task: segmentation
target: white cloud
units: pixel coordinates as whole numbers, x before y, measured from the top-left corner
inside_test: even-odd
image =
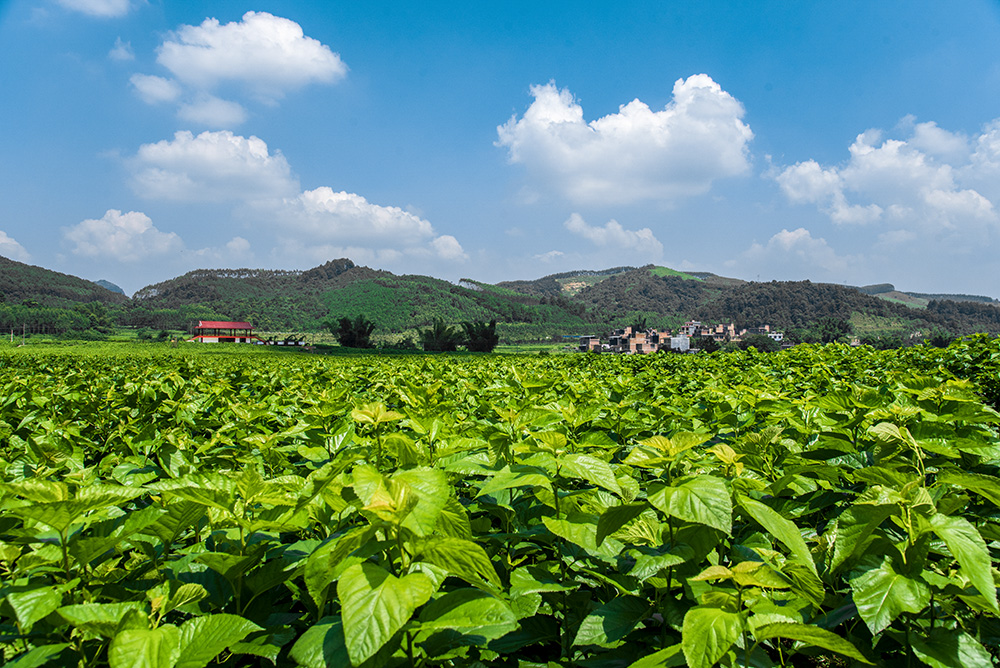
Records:
[[[204,132],[196,136],[186,131],[176,132],[173,140],[142,145],[130,165],[133,170],[132,185],[139,195],[150,198],[183,201],[208,201],[249,200],[286,197],[298,190],[298,184],[281,152],[269,153],[266,142],[254,136],[243,137],[228,131]]]
[[[514,117],[498,128],[498,146],[507,147],[511,163],[522,163],[534,178],[574,202],[633,202],[643,200],[670,201],[707,192],[716,179],[748,173],[748,144],[754,134],[743,121],[744,107],[707,75],[701,74],[675,81],[672,100],[662,111],[654,111],[637,99],[619,108],[619,112],[586,123],[582,108],[567,89],[558,90],[554,83],[530,87],[534,101],[521,119]]]
[[[564,256],[564,252],[557,250],[552,250],[541,254],[537,254],[532,257],[542,262],[548,263],[558,259]]]
[[[564,227],[571,232],[588,240],[598,247],[608,249],[622,249],[634,251],[639,254],[657,258],[661,256],[663,251],[663,246],[648,227],[635,231],[626,229],[615,220],[611,220],[602,227],[589,226],[578,213],[573,213],[564,223]]]
[[[130,0],[57,0],[58,3],[65,8],[97,17],[108,18],[119,17],[125,15],[128,11],[130,7]]]
[[[89,219],[69,228],[64,229],[64,238],[73,244],[72,253],[86,257],[111,259],[123,262],[136,262],[150,257],[180,252],[184,248],[181,239],[174,233],[163,233],[153,225],[151,219],[143,213],[134,211],[123,214],[120,210],[111,209],[100,219]]]
[[[797,273],[801,276],[812,276],[817,268],[833,274],[847,270],[849,265],[849,259],[838,255],[824,238],[814,238],[808,230],[800,227],[794,230],[783,229],[769,239],[766,245],[755,243],[744,253],[740,261],[730,265],[749,265],[757,271],[762,271],[770,277],[783,273],[788,275]]]
[[[112,60],[122,62],[135,60],[135,57],[130,42],[125,42],[119,37],[118,37],[113,48],[109,52],[108,57]]]
[[[995,204],[1000,196],[997,179],[1000,175],[1000,120],[992,122],[971,142],[962,135],[945,131],[933,123],[914,123],[907,117],[901,125],[910,129],[905,139],[884,139],[880,131],[870,130],[859,135],[849,148],[849,160],[842,165],[823,167],[811,159],[785,168],[774,177],[791,202],[814,204],[838,224],[874,223],[896,230],[909,230],[920,234],[881,234],[882,240],[888,243],[928,236],[946,236],[959,243],[968,243],[970,232],[982,233],[1000,223]]]
[[[180,87],[175,81],[154,75],[148,75],[137,73],[130,78],[130,82],[142,100],[149,104],[172,102],[178,99],[182,92]]]
[[[333,83],[343,78],[348,70],[339,55],[317,40],[304,35],[301,26],[293,21],[266,13],[250,11],[244,14],[241,21],[222,24],[216,19],[208,18],[199,26],[183,25],[159,47],[157,61],[169,70],[179,80],[198,90],[207,91],[226,81],[242,83],[254,95],[266,101],[278,100],[287,92],[312,83]]]
[[[234,127],[243,123],[246,119],[246,112],[241,104],[205,94],[198,97],[194,102],[181,105],[178,110],[178,117],[182,120],[206,126],[219,128]]]
[[[18,261],[27,262],[31,257],[24,247],[14,239],[6,234],[4,231],[0,231],[0,255]]]
[[[431,258],[453,261],[463,261],[468,257],[454,236],[436,234],[430,222],[398,207],[377,205],[354,193],[340,192],[326,186],[303,192],[299,196],[261,206],[265,217],[282,225],[294,244],[329,249],[350,249],[357,254],[361,248],[364,256],[394,260],[404,256]]]

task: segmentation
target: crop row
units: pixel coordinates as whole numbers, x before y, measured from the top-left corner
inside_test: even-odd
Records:
[[[1000,635],[996,586],[1000,533],[1000,446],[995,409],[1000,343],[979,337],[942,350],[922,347],[899,351],[804,346],[774,355],[648,356],[316,358],[297,355],[101,355],[8,353],[0,357],[0,644],[6,666],[42,665],[195,667],[211,665],[346,666],[768,666],[906,662],[934,666],[995,666]]]

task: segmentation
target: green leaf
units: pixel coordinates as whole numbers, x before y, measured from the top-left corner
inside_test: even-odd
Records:
[[[560,474],[566,477],[584,480],[594,485],[605,489],[619,496],[623,495],[615,475],[608,463],[589,455],[572,453],[558,458],[559,470]]]
[[[424,607],[419,616],[419,631],[455,630],[467,638],[474,637],[478,644],[484,644],[490,640],[501,637],[517,628],[517,619],[509,605],[500,599],[480,590],[467,588],[453,591],[430,603]]]
[[[772,535],[784,544],[798,561],[810,568],[813,574],[817,574],[816,566],[811,554],[799,530],[795,524],[764,504],[745,496],[741,496],[738,503],[749,515]]]
[[[930,601],[930,590],[923,582],[907,577],[896,570],[890,557],[885,555],[880,562],[876,556],[864,561],[861,569],[853,571],[849,581],[853,591],[853,599],[860,615],[873,634],[881,632],[891,624],[894,619],[904,612],[918,613],[928,606]]]
[[[646,504],[640,503],[634,503],[610,507],[601,514],[597,524],[596,542],[599,546],[606,537],[616,532],[631,521],[640,515],[647,508]]]
[[[706,525],[729,534],[732,527],[732,502],[727,486],[722,479],[706,474],[677,479],[671,486],[655,486],[648,496],[649,503],[666,514],[682,520]]]
[[[434,591],[432,581],[423,573],[412,573],[401,578],[397,578],[375,564],[367,562],[347,568],[338,580],[337,591],[341,604],[345,639],[351,661],[356,665],[362,663],[379,651],[412,616],[417,607],[427,602]]]
[[[351,530],[339,537],[332,538],[319,546],[311,553],[306,562],[304,576],[308,591],[318,608],[322,608],[327,599],[326,593],[328,585],[334,580],[337,566],[353,552],[369,541],[375,534],[377,530],[376,526],[366,525]]]
[[[109,668],[173,668],[179,656],[180,630],[174,625],[165,625],[155,629],[125,630],[118,633],[112,641],[108,651]]]
[[[119,624],[129,610],[143,611],[148,615],[148,611],[143,603],[135,602],[105,603],[103,604],[93,603],[63,606],[55,612],[68,623],[76,628],[108,638],[112,638],[118,629]]]
[[[304,668],[326,668],[352,665],[346,646],[342,621],[340,617],[325,617],[300,636],[291,649],[290,654],[291,658]]]
[[[759,626],[753,630],[758,642],[774,638],[783,638],[798,641],[846,656],[866,664],[872,665],[868,659],[848,641],[829,631],[812,625],[779,622]]]
[[[855,505],[844,511],[836,520],[836,529],[832,539],[834,549],[829,571],[834,572],[861,547],[874,530],[891,514],[892,510],[891,506]]]
[[[14,610],[20,625],[24,633],[29,633],[34,625],[36,623],[56,610],[61,605],[62,597],[65,586],[48,586],[21,592],[13,592],[7,595],[7,601]]]
[[[591,515],[573,514],[565,519],[556,519],[549,517],[542,518],[544,524],[552,533],[594,554],[611,560],[618,555],[624,547],[623,543],[613,538],[607,538],[598,545],[597,540],[597,518]]]
[[[994,664],[990,653],[970,635],[962,631],[937,627],[925,636],[920,633],[910,635],[911,648],[918,659],[932,668],[992,668]]]
[[[30,650],[26,653],[5,663],[6,668],[37,668],[44,665],[59,654],[65,649],[70,646],[67,642],[62,644],[46,645],[35,647]]]
[[[628,668],[678,668],[687,664],[682,649],[682,645],[679,643],[658,651],[640,659],[629,665]]]
[[[401,524],[419,536],[429,536],[434,532],[441,514],[452,494],[452,490],[445,472],[436,469],[418,468],[398,472],[392,476],[393,482],[406,484],[417,494],[417,503]]]
[[[220,653],[252,632],[262,630],[261,627],[239,616],[230,614],[213,614],[187,620],[180,628],[180,637],[179,641],[180,653],[175,668],[203,668]]]
[[[426,538],[416,542],[414,553],[414,561],[424,561],[440,567],[474,585],[478,585],[485,582],[498,589],[502,587],[499,578],[485,550],[479,544],[463,539],[443,536]]]
[[[531,486],[539,486],[551,490],[551,482],[549,476],[543,471],[534,467],[516,466],[512,469],[507,467],[503,468],[492,478],[484,483],[477,494],[477,498],[489,494],[508,489]]]
[[[975,527],[968,521],[960,517],[935,514],[930,519],[929,523],[934,532],[944,541],[959,564],[963,573],[967,576],[972,584],[986,599],[994,610],[1000,613],[997,603],[997,594],[991,570],[991,557],[985,542]]]
[[[682,650],[690,668],[709,668],[719,661],[740,637],[743,630],[743,622],[740,613],[726,611],[720,608],[701,606],[695,606],[685,614],[682,626]]]
[[[602,605],[589,614],[581,623],[574,642],[574,646],[593,644],[604,645],[622,640],[652,611],[651,603],[647,600],[632,596],[620,596]]]
[[[939,474],[937,479],[938,483],[953,485],[962,489],[973,491],[987,499],[996,506],[1000,507],[1000,478],[986,475],[966,472],[947,471]]]

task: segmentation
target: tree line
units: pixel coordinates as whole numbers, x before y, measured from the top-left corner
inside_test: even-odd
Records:
[[[492,352],[500,340],[496,331],[497,323],[495,319],[489,322],[481,321],[466,321],[457,326],[448,324],[441,319],[435,318],[430,326],[418,330],[419,345],[427,352],[448,352],[455,351],[461,346],[471,352]],[[377,326],[363,315],[359,314],[353,318],[344,317],[326,322],[326,326],[342,346],[365,349],[374,347],[371,337]]]

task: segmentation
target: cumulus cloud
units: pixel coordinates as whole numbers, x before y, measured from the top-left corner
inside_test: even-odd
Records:
[[[108,57],[112,60],[122,62],[135,60],[134,52],[132,48],[130,42],[125,42],[119,37],[118,37],[113,48],[109,52]]]
[[[134,211],[123,213],[119,210],[109,209],[101,219],[89,219],[64,230],[64,238],[73,245],[72,252],[83,257],[110,259],[125,262],[135,262],[149,258],[178,252],[183,249],[183,243],[176,233],[164,233],[157,229],[147,215],[141,212]]]
[[[6,234],[4,231],[0,231],[0,255],[17,261],[26,262],[30,259],[30,255],[23,246],[14,239]]]
[[[582,108],[568,89],[559,89],[552,83],[530,87],[534,101],[520,120],[514,116],[499,128],[497,145],[507,148],[510,162],[521,163],[536,180],[576,203],[608,202],[625,203],[646,200],[670,201],[707,192],[715,180],[749,172],[748,145],[754,134],[742,120],[745,111],[741,103],[723,89],[707,75],[701,74],[675,81],[672,100],[663,110],[654,111],[638,99],[620,107],[618,112],[587,123]]]
[[[148,104],[155,104],[176,101],[180,96],[182,91],[180,87],[175,81],[154,75],[148,75],[137,73],[130,78],[130,82],[140,98]]]
[[[111,18],[123,16],[127,13],[130,7],[130,0],[57,0],[58,4],[68,9],[97,17],[106,18]]]
[[[137,154],[130,162],[132,170],[132,186],[139,195],[150,198],[183,201],[245,201],[259,199],[287,197],[298,190],[298,185],[284,156],[279,152],[270,153],[266,142],[254,136],[243,137],[228,131],[204,132],[196,136],[186,131],[176,132],[173,139],[142,145]]]
[[[871,130],[859,135],[849,148],[849,159],[841,165],[823,166],[812,160],[796,163],[777,172],[775,178],[790,202],[815,205],[837,224],[876,224],[891,231],[907,230],[924,235],[941,233],[957,238],[974,231],[982,232],[1000,223],[994,203],[1000,195],[997,179],[1000,174],[1000,120],[991,122],[971,143],[965,136],[943,130],[933,123],[914,124],[911,119],[904,119],[902,126],[909,127],[909,135],[903,139],[884,139],[881,131]],[[901,241],[916,238],[917,234],[882,234],[883,241]]]
[[[198,97],[194,102],[181,105],[178,110],[178,117],[189,122],[217,128],[234,127],[243,123],[246,119],[246,112],[241,104],[206,94]]]
[[[317,40],[304,35],[301,26],[293,21],[264,12],[250,11],[244,14],[241,21],[222,24],[216,19],[208,18],[199,26],[183,25],[158,48],[157,62],[165,67],[179,80],[199,90],[211,90],[223,82],[236,82],[246,86],[251,93],[267,101],[279,99],[287,92],[312,83],[333,83],[343,78],[348,70],[339,55]]]
[[[615,220],[611,220],[602,227],[590,226],[578,213],[573,213],[564,223],[564,227],[571,232],[588,240],[595,245],[601,248],[631,250],[643,255],[658,257],[662,255],[663,249],[662,243],[657,239],[649,228],[643,228],[639,230],[628,230]]]
[[[263,207],[267,216],[283,225],[297,244],[306,241],[311,245],[331,249],[351,249],[369,257],[396,259],[404,255],[455,261],[467,260],[467,255],[456,238],[449,235],[437,235],[430,222],[399,207],[378,205],[357,194],[339,191],[323,186]]]
[[[847,260],[837,255],[833,248],[822,238],[814,238],[808,230],[801,227],[791,231],[784,229],[772,236],[765,246],[755,242],[745,253],[745,257],[752,260],[759,260],[783,266],[818,267],[830,272],[841,271],[847,268]]]

